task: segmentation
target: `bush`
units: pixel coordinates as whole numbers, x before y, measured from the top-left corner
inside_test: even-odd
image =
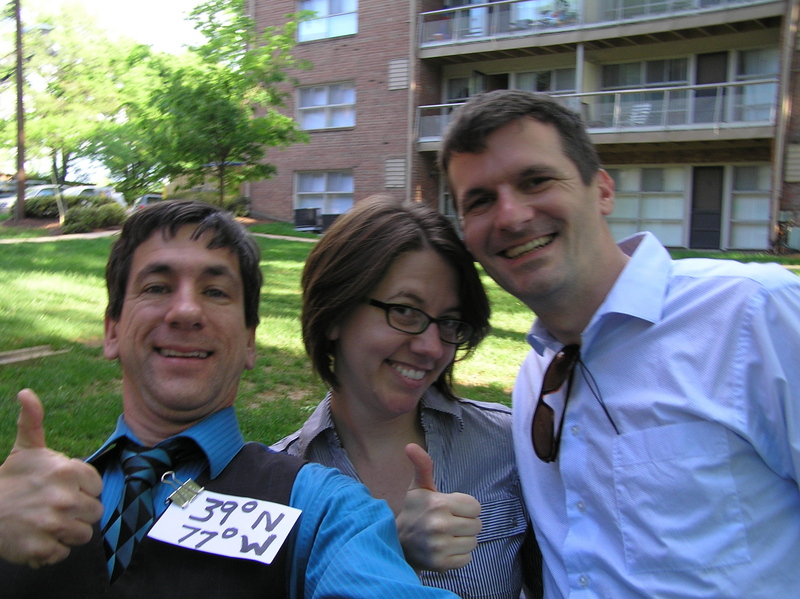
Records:
[[[59,218],[58,208],[55,196],[37,196],[25,200],[25,216],[31,218]],[[62,196],[68,210],[72,207],[76,206],[83,198],[73,197],[68,198]]]
[[[124,209],[112,199],[102,196],[96,196],[69,209],[62,227],[63,233],[83,233],[105,228],[121,225],[126,220],[127,215]]]

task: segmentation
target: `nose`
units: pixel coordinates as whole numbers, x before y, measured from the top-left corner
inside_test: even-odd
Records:
[[[513,231],[521,229],[534,217],[534,211],[532,207],[512,186],[504,185],[498,189],[496,203],[496,213],[495,222],[497,227],[503,230]]]
[[[441,357],[445,350],[445,344],[441,339],[439,333],[438,325],[432,322],[422,333],[413,336],[411,343],[411,348],[413,352],[433,359],[437,359]]]
[[[169,325],[178,328],[196,329],[203,327],[203,310],[200,303],[201,297],[194,289],[187,286],[183,286],[176,290],[172,297],[165,319]]]

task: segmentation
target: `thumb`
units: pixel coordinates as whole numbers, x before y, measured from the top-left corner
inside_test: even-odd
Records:
[[[414,477],[410,486],[409,490],[421,488],[436,492],[438,491],[434,479],[434,468],[432,460],[426,451],[421,447],[413,442],[405,446],[406,455],[412,463],[414,467]]]
[[[33,391],[29,389],[24,389],[18,393],[17,398],[20,404],[21,408],[17,423],[17,435],[13,451],[28,449],[46,448],[43,426],[44,410],[42,405],[39,399]]]

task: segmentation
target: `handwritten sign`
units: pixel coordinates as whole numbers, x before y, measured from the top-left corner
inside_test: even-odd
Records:
[[[161,541],[186,548],[233,558],[248,559],[270,564],[290,533],[301,512],[296,508],[261,500],[204,491],[184,509],[173,503],[169,507],[150,530],[148,536]]]

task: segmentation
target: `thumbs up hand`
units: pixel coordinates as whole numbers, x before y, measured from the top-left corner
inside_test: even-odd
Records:
[[[95,468],[77,459],[71,459],[46,447],[43,426],[44,409],[37,396],[27,388],[18,394],[21,409],[17,424],[16,442],[5,462],[0,467],[0,558],[19,564],[26,564],[32,567],[56,563],[67,557],[71,547],[84,544],[92,538],[92,524],[100,519],[103,509],[98,497],[102,489],[102,481]]]
[[[471,559],[471,552],[477,547],[477,536],[481,529],[480,504],[474,497],[464,493],[439,494],[434,481],[432,460],[425,450],[416,444],[408,444],[405,449],[408,457],[414,465],[415,474],[406,497],[404,507],[396,519],[399,537],[407,560],[415,569],[442,572],[466,565]]]

